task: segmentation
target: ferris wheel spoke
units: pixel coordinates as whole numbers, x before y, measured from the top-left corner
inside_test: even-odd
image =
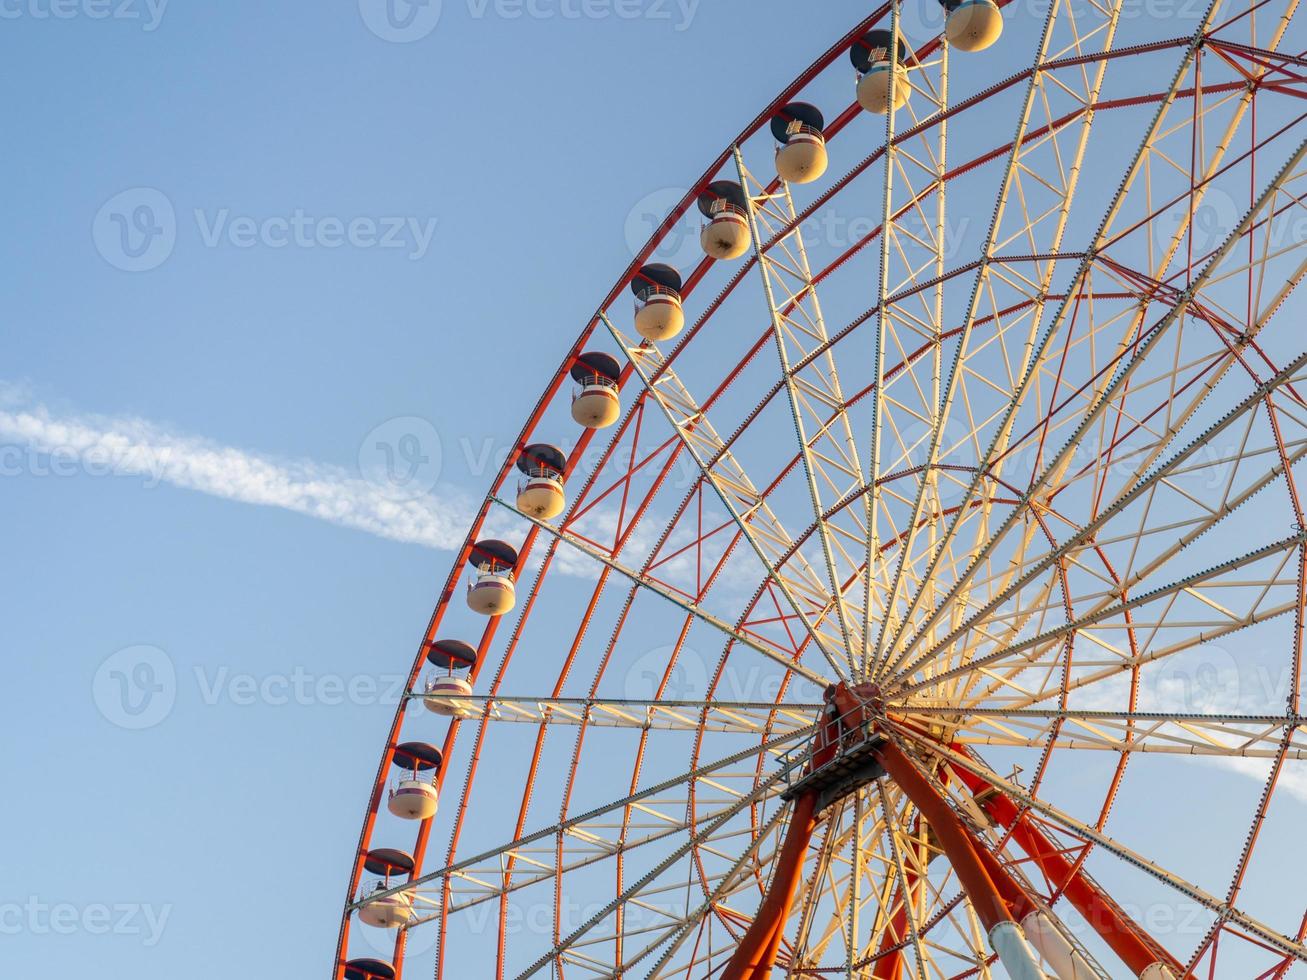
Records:
[[[848,576],[837,566],[837,553],[829,527],[821,518],[825,508],[822,498],[822,484],[830,486],[837,497],[863,482],[863,473],[846,414],[839,412],[843,433],[832,433],[830,424],[820,420],[834,406],[842,406],[845,400],[832,357],[828,354],[824,372],[811,366],[801,374],[791,364],[790,347],[801,362],[812,345],[825,345],[828,340],[800,229],[796,223],[789,234],[777,237],[777,227],[793,223],[793,206],[786,187],[787,212],[771,214],[766,187],[760,187],[745,166],[739,147],[735,146],[734,160],[746,203],[756,259],[783,382],[787,393],[814,517],[818,521],[820,542],[831,596],[837,615],[842,649],[848,658],[849,676],[856,676],[860,670],[855,661],[853,617],[845,602],[843,580]],[[765,251],[764,240],[773,242]]]
[[[1052,370],[1059,376],[1066,370],[1065,356],[1052,341],[1063,334],[1062,345],[1070,344],[1068,323],[1073,327],[1083,301],[1082,292],[1094,268],[1101,264],[1093,250],[1083,258],[1059,306],[1025,360],[1026,365],[1012,395],[990,425],[994,434],[988,449],[978,454],[982,462],[962,496],[962,504],[945,528],[933,556],[922,577],[931,580],[950,551],[951,545],[965,519],[973,516],[968,504],[1008,452],[1020,409],[1028,403],[1038,380]],[[1148,165],[1155,156],[1166,153],[1167,141],[1180,139],[1167,129],[1169,111],[1193,69],[1194,55],[1217,8],[1214,4],[1199,24],[1170,87],[1144,136],[1112,203],[1108,207],[1094,241],[1099,244],[1107,239],[1115,221],[1128,212],[1134,199],[1152,202],[1152,175]],[[910,627],[922,634],[966,586],[957,580],[921,622],[914,622],[914,613],[921,600],[920,593],[912,599],[888,646],[898,648]],[[985,521],[977,520],[974,550],[978,550],[985,541]],[[1213,154],[1213,166],[1225,149],[1224,142]],[[1148,175],[1142,183],[1135,182],[1141,172]]]
[[[707,821],[706,826],[692,835],[659,862],[648,872],[555,946],[552,950],[533,963],[518,976],[519,980],[535,975],[584,938],[594,928],[602,923],[619,908],[631,901],[680,861],[692,850],[711,838],[744,808],[768,795],[782,779],[786,771],[779,768],[754,790]]]
[[[1307,364],[1307,351],[1250,394],[1232,410],[1140,480],[1134,482],[1120,497],[1101,509],[1100,514],[1043,555],[1027,559],[1026,564],[1004,569],[1005,583],[989,599],[902,670],[903,676],[910,676],[927,666],[969,631],[984,627],[989,617],[1015,597],[1036,578],[1076,555],[1081,548],[1102,546],[1096,535],[1138,500],[1151,507],[1153,490],[1174,476],[1189,461],[1211,444],[1214,438],[1263,405],[1270,394],[1290,382]],[[1144,581],[1167,561],[1233,513],[1283,473],[1280,458],[1268,460],[1268,469],[1252,477],[1248,485],[1238,488],[1214,509],[1200,501],[1196,516],[1188,526],[1169,521],[1163,528],[1171,539],[1169,546],[1122,582],[1110,586],[1117,591]],[[1307,441],[1291,449],[1290,462],[1295,462],[1307,454]],[[1142,526],[1131,531],[1131,540],[1137,540],[1146,531]],[[1110,595],[1099,600],[1099,609],[1110,601]],[[1144,510],[1144,519],[1152,511]]]
[[[707,958],[701,961],[694,957],[683,966],[668,973],[663,972],[693,932],[702,928],[709,915],[736,889],[752,882],[749,864],[755,860],[762,842],[776,835],[786,814],[785,808],[778,808],[764,826],[754,835],[750,844],[742,850],[739,856],[728,870],[722,874],[718,882],[701,905],[686,917],[685,921],[667,935],[646,947],[629,965],[634,965],[663,945],[664,951],[647,974],[648,980],[665,976],[674,976],[682,972],[689,978],[692,969],[698,966],[708,973],[713,969],[713,951],[709,949]],[[717,953],[729,952],[729,947]]]
[[[1107,411],[1120,391],[1127,389],[1131,379],[1186,307],[1190,299],[1219,268],[1256,220],[1259,214],[1276,200],[1280,186],[1294,175],[1303,158],[1307,144],[1299,144],[1291,159],[1264,190],[1257,201],[1186,289],[1177,296],[1169,309],[1140,342],[1135,353],[1116,371],[1111,380],[1093,400],[1092,406],[1080,420],[1071,436],[1032,481],[1022,500],[1024,505],[1011,509],[971,558],[966,570],[960,575],[945,598],[921,622],[914,637],[904,643],[902,653],[890,669],[897,669],[907,660],[914,645],[922,639],[948,606],[979,572],[1011,531],[1022,526],[1020,519],[1038,498],[1042,489],[1067,469],[1073,453],[1084,437]],[[1022,531],[1027,538],[1033,532],[1033,528],[1027,523]],[[1293,362],[1295,371],[1303,362],[1300,357]]]
[[[1015,784],[999,776],[987,767],[952,749],[902,726],[893,725],[895,732],[956,768],[964,769],[983,780],[1016,802],[1036,811],[1071,835],[1108,853],[1159,881],[1203,907],[1225,922],[1236,924],[1249,935],[1269,945],[1279,952],[1307,963],[1307,946],[1266,925],[1239,909],[1209,894],[1202,889],[1046,801],[1031,795]]]
[[[811,727],[806,730],[800,729],[764,741],[710,763],[688,770],[646,788],[469,857],[453,861],[442,868],[421,874],[404,884],[369,894],[366,899],[353,902],[348,906],[351,910],[382,898],[422,888],[445,879],[463,876],[474,868],[499,867],[498,862],[526,848],[563,835],[591,841],[597,849],[613,854],[621,848],[615,840],[605,841],[605,835],[597,830],[587,830],[592,824],[611,832],[615,825],[600,819],[633,806],[653,807],[660,804],[669,812],[685,809],[685,785],[713,775],[719,780],[735,765],[761,755],[779,753],[811,732]],[[732,807],[761,798],[770,786],[770,782],[731,802]],[[776,771],[776,779],[785,775],[792,763],[781,762]]]
[[[495,498],[496,503],[599,563],[616,571],[638,585],[676,605],[704,622],[716,628],[741,645],[775,661],[787,669],[823,686],[825,679],[794,659],[794,654],[769,645],[760,638],[744,634],[696,604],[688,602],[645,574],[626,567],[598,549],[573,535],[524,513],[505,501]],[[832,667],[838,670],[838,662],[831,660]]]
[[[476,694],[464,696],[434,698],[463,718],[484,718],[493,722],[582,726],[644,730],[703,731],[762,735],[810,727],[812,719],[822,706],[817,703],[785,703],[729,700],[574,698],[529,698]],[[431,701],[434,695],[415,693],[410,697]]]
[[[1093,627],[1117,628],[1125,613],[1160,602],[1157,623],[1159,627],[1165,622],[1166,613],[1181,594],[1201,597],[1203,590],[1214,590],[1223,585],[1222,576],[1265,561],[1273,567],[1273,576],[1283,569],[1291,554],[1307,544],[1307,532],[1299,532],[1238,557],[1190,574],[1167,584],[1085,615],[1027,639],[1005,645],[990,653],[968,659],[951,668],[946,664],[923,679],[903,684],[893,690],[893,697],[905,697],[936,684],[981,670],[996,674],[998,665],[1008,663],[1018,673],[1038,665],[1042,656],[1050,654],[1059,660],[1065,656],[1064,646],[1070,638]],[[1273,577],[1264,582],[1252,598],[1253,606],[1245,612],[1233,612],[1215,603],[1219,618],[1209,621],[1214,626],[1234,622],[1244,625],[1258,621],[1266,614],[1259,612],[1262,599],[1271,591],[1269,586],[1277,584],[1291,589],[1297,584],[1295,576],[1279,580]],[[1183,635],[1202,634],[1209,622],[1186,618],[1171,627]]]
[[[827,902],[836,902],[840,879],[836,855],[847,844],[851,831],[843,829],[838,819],[828,815],[825,821],[825,830],[812,866],[801,887],[798,920],[792,945],[791,970],[804,962],[820,962],[823,950],[835,938],[827,920],[824,932],[819,932],[814,942],[814,929],[820,928],[817,922],[819,908]]]
[[[843,676],[848,668],[834,651],[840,649],[840,640],[821,628],[804,608],[826,610],[834,601],[820,575],[798,554],[790,558],[796,567],[785,575],[776,558],[788,549],[792,540],[769,505],[713,427],[706,415],[656,348],[634,344],[618,331],[606,315],[600,316],[615,341],[620,344],[648,392],[655,399],[696,465],[710,484],[762,564],[765,575],[784,598],[811,639],[831,665],[837,676]]]
[[[906,465],[925,438],[919,431],[935,427],[943,326],[944,259],[947,247],[945,172],[948,120],[948,44],[944,44],[936,60],[923,62],[910,50],[904,60],[911,72],[891,72],[889,100],[896,103],[895,86],[912,81],[912,92],[925,100],[921,111],[911,98],[900,108],[912,121],[899,133],[897,112],[886,113],[880,212],[877,293],[871,315],[875,324],[867,479],[861,491],[865,543],[862,573],[865,615],[858,640],[862,673],[872,669],[874,622],[883,619],[893,603],[893,590],[880,553],[883,536],[898,537],[898,509],[891,506],[893,498],[883,492],[882,476]],[[919,378],[915,370],[886,371],[887,357],[898,357],[900,366],[912,364],[911,352],[925,347],[931,355],[920,363],[928,378]],[[891,4],[891,31],[894,46],[899,45],[899,4]],[[900,292],[906,297],[900,308],[889,301]],[[934,214],[925,209],[933,196]]]
[[[1295,730],[1304,720],[1296,715],[1254,715],[1223,713],[1054,709],[1013,709],[977,707],[965,709],[965,720],[946,723],[952,744],[1069,749],[1126,753],[1163,753],[1224,758],[1276,758],[1283,749],[1288,759],[1307,759],[1307,736]],[[921,726],[946,713],[942,710],[933,711],[927,706],[901,708],[905,723]],[[1286,746],[1284,738],[1286,731],[1294,732]]]
[[[897,879],[902,884],[902,905],[905,911],[905,922],[907,935],[914,953],[915,974],[918,980],[927,980],[926,969],[928,958],[923,945],[913,896],[919,885],[915,888],[906,867],[900,840],[905,834],[895,811],[885,791],[883,781],[878,781],[876,787],[884,829],[884,834],[893,863]],[[917,868],[914,875],[915,880],[919,882],[922,876],[921,869]],[[849,965],[849,974],[854,973],[852,960]]]
[[[1000,181],[988,234],[980,248],[978,269],[961,320],[962,328],[941,389],[938,375],[933,381],[938,404],[930,406],[934,421],[924,459],[925,466],[904,525],[907,530],[885,602],[886,613],[878,629],[874,655],[878,662],[887,658],[886,640],[898,633],[898,623],[908,623],[917,600],[911,601],[900,617],[899,606],[906,570],[911,567],[935,464],[944,456],[972,455],[962,444],[940,446],[957,397],[963,401],[968,418],[985,417],[999,392],[986,398],[967,381],[973,376],[987,387],[986,372],[971,369],[972,337],[981,300],[991,303],[996,336],[1015,335],[1015,362],[1006,365],[1014,383],[1024,372],[1024,360],[1036,335],[1050,289],[1094,116],[1094,109],[1109,62],[1100,60],[1091,74],[1078,67],[1060,71],[1051,65],[1072,50],[1078,55],[1112,49],[1122,0],[1102,5],[1090,4],[1077,14],[1064,4],[1050,4],[1018,117],[1018,124]],[[1040,256],[1033,276],[1015,277],[993,261],[998,254],[1016,252]],[[1012,325],[1004,326],[1000,310],[1023,301],[1030,303],[1025,336]],[[1041,122],[1046,136],[1028,141],[1027,134]],[[1065,112],[1076,121],[1058,125]],[[981,353],[988,357],[989,344],[978,344]],[[999,348],[1007,356],[1006,345],[1000,341]]]
[[[834,804],[823,813],[827,833],[812,860],[812,869],[803,879],[795,916],[796,921],[789,959],[789,973],[814,970],[825,964],[833,964],[829,969],[847,972],[849,962],[856,964],[857,937],[851,929],[864,907],[875,909],[884,876],[892,874],[892,869],[881,869],[876,854],[866,844],[879,836],[879,819],[874,812],[860,805],[854,794]],[[876,894],[864,898],[864,890],[869,888]]]
[[[580,853],[565,864],[555,866],[556,848],[552,845],[535,849],[516,849],[510,854],[516,865],[512,878],[506,881],[502,867],[498,864],[466,869],[450,877],[459,883],[449,889],[451,900],[446,910],[448,915],[463,913],[509,894],[525,890],[535,885],[554,882],[559,877],[570,880],[569,876],[604,861],[615,860],[616,854],[614,847],[600,845],[580,848]],[[672,840],[680,840],[691,823],[665,820],[651,822],[657,829],[652,830],[638,823],[626,825],[620,846],[623,851],[637,852],[644,847],[654,850]],[[714,838],[717,846],[726,846],[735,838],[751,833],[743,829],[737,829]],[[412,928],[438,916],[415,919]],[[654,801],[668,806],[675,801]],[[593,845],[595,841],[587,838],[586,845]]]

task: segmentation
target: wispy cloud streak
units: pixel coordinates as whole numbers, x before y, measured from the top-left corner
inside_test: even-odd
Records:
[[[141,476],[147,488],[167,484],[229,500],[278,508],[395,541],[448,550],[459,547],[472,514],[466,501],[426,494],[410,499],[396,499],[383,487],[344,467],[300,459],[285,459],[224,445],[202,437],[176,432],[139,418],[92,415],[53,415],[44,405],[30,403],[22,389],[10,386],[0,389],[0,475],[26,475],[47,476],[70,475]]]

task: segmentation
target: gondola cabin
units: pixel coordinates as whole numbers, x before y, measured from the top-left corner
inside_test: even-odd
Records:
[[[806,103],[796,102],[786,106],[773,116],[770,123],[771,131],[778,144],[776,155],[777,174],[785,181],[798,184],[810,183],[821,177],[827,169],[828,159],[823,131],[825,118],[816,107]]]
[[[965,52],[980,52],[992,46],[1001,36],[1003,28],[1003,16],[996,3],[991,0],[939,0],[947,13],[945,35],[950,45]]]
[[[467,604],[473,611],[486,616],[499,616],[511,611],[515,604],[514,572],[518,557],[516,549],[503,541],[493,540],[483,540],[473,546],[469,562],[473,570],[467,591]]]
[[[889,30],[877,29],[868,32],[850,48],[850,59],[858,73],[857,101],[865,111],[883,115],[889,110],[892,86],[893,109],[903,108],[909,98],[911,89],[906,66],[906,47],[901,38],[897,47],[897,58],[893,58],[893,36]]]
[[[586,428],[601,429],[613,425],[621,415],[620,391],[619,387],[620,369],[617,359],[603,352],[587,352],[578,356],[570,368],[570,374],[577,386],[573,392],[571,411],[575,421]]]
[[[697,204],[702,214],[709,219],[701,231],[701,245],[706,255],[718,260],[730,260],[739,258],[747,252],[751,243],[747,197],[739,184],[731,181],[715,181],[698,195]]]
[[[635,315],[635,327],[640,336],[652,342],[661,342],[671,339],[681,332],[685,322],[681,297],[682,280],[678,271],[669,265],[657,263],[642,267],[631,282],[631,289],[636,298]]]
[[[359,917],[366,924],[381,928],[395,929],[409,923],[413,908],[413,900],[410,893],[402,891],[387,895],[383,895],[360,906]],[[368,852],[364,860],[365,871],[380,876],[373,889],[373,893],[382,893],[393,887],[392,878],[402,880],[410,876],[415,866],[413,857],[405,851],[388,848],[380,848]]]
[[[472,683],[465,677],[457,675],[462,672],[470,672],[477,662],[477,650],[469,644],[456,640],[438,640],[430,646],[426,659],[440,672],[426,683],[423,703],[427,710],[439,715],[453,717],[465,717],[471,713],[472,707],[466,700],[473,692]]]
[[[409,820],[426,820],[434,816],[438,807],[439,792],[436,783],[442,761],[442,754],[438,748],[427,743],[409,742],[398,745],[394,751],[392,763],[401,773],[389,791],[387,809],[397,817]]]
[[[518,485],[517,506],[524,514],[540,520],[549,520],[564,512],[566,503],[564,476],[567,464],[567,457],[559,448],[548,444],[539,443],[526,446],[519,455],[515,465],[522,474]]]

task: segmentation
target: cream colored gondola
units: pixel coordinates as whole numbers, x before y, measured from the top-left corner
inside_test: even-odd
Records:
[[[992,46],[1001,36],[1003,29],[1003,16],[996,3],[991,0],[940,0],[947,13],[945,34],[950,45],[964,52],[980,52]]]
[[[752,241],[749,223],[747,197],[739,184],[731,181],[715,181],[698,196],[698,206],[702,214],[710,220],[701,229],[701,246],[707,255],[718,260],[730,260],[739,258],[747,252]]]
[[[380,928],[395,929],[409,923],[413,909],[413,899],[411,893],[402,891],[387,895],[382,895],[360,906],[359,917],[364,923]],[[374,894],[387,892],[397,880],[401,881],[411,875],[415,867],[413,856],[404,851],[388,848],[380,848],[368,852],[364,859],[364,867],[367,872],[380,876],[372,890]],[[384,971],[374,975],[385,976]]]
[[[656,263],[643,266],[632,280],[631,289],[636,298],[635,317],[635,327],[640,336],[652,342],[662,342],[671,339],[681,332],[685,322],[681,298],[682,279],[678,271],[670,265]]]
[[[442,760],[442,753],[435,746],[419,742],[408,742],[396,747],[393,757],[393,763],[402,773],[388,792],[387,809],[398,818],[409,820],[426,820],[435,815],[438,807],[439,793],[436,781]]]
[[[540,443],[526,446],[517,458],[516,465],[522,475],[518,484],[517,507],[524,513],[539,520],[550,520],[562,513],[566,505],[564,478],[567,462],[567,456],[555,446]]]
[[[891,81],[893,86],[893,108],[897,110],[907,103],[911,90],[906,64],[907,46],[900,36],[897,58],[892,58],[893,36],[889,30],[877,29],[868,32],[849,49],[850,60],[858,72],[857,101],[865,111],[883,115],[889,110]]]
[[[827,170],[828,160],[823,130],[824,118],[819,109],[807,103],[798,102],[787,105],[777,112],[770,122],[771,131],[779,145],[776,152],[777,174],[788,183],[803,184],[818,180]]]
[[[467,592],[467,604],[474,612],[488,616],[499,616],[511,611],[515,604],[515,593],[514,572],[517,561],[517,550],[505,542],[496,540],[486,540],[474,544],[469,562],[472,570]]]
[[[569,372],[577,386],[573,393],[571,410],[574,420],[580,425],[593,429],[601,429],[613,425],[621,415],[620,390],[619,386],[620,368],[616,359],[610,355],[600,352],[586,352],[577,357]]]
[[[469,644],[458,640],[440,640],[430,645],[426,659],[441,672],[427,681],[422,701],[425,708],[434,714],[450,717],[467,717],[473,713],[474,707],[467,699],[473,694],[472,684],[466,677],[456,676],[456,672],[471,671],[477,661],[477,650]]]

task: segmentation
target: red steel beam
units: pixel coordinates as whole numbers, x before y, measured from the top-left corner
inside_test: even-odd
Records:
[[[1055,888],[1061,891],[1119,958],[1138,976],[1150,966],[1161,962],[1177,976],[1186,975],[1183,966],[1124,912],[1113,900],[1088,879],[1012,800],[1000,791],[977,800],[991,817],[1011,832],[1012,839],[1041,870]],[[993,787],[980,777],[961,766],[951,766],[952,771],[974,795]],[[964,746],[953,745],[954,751],[967,754]]]

